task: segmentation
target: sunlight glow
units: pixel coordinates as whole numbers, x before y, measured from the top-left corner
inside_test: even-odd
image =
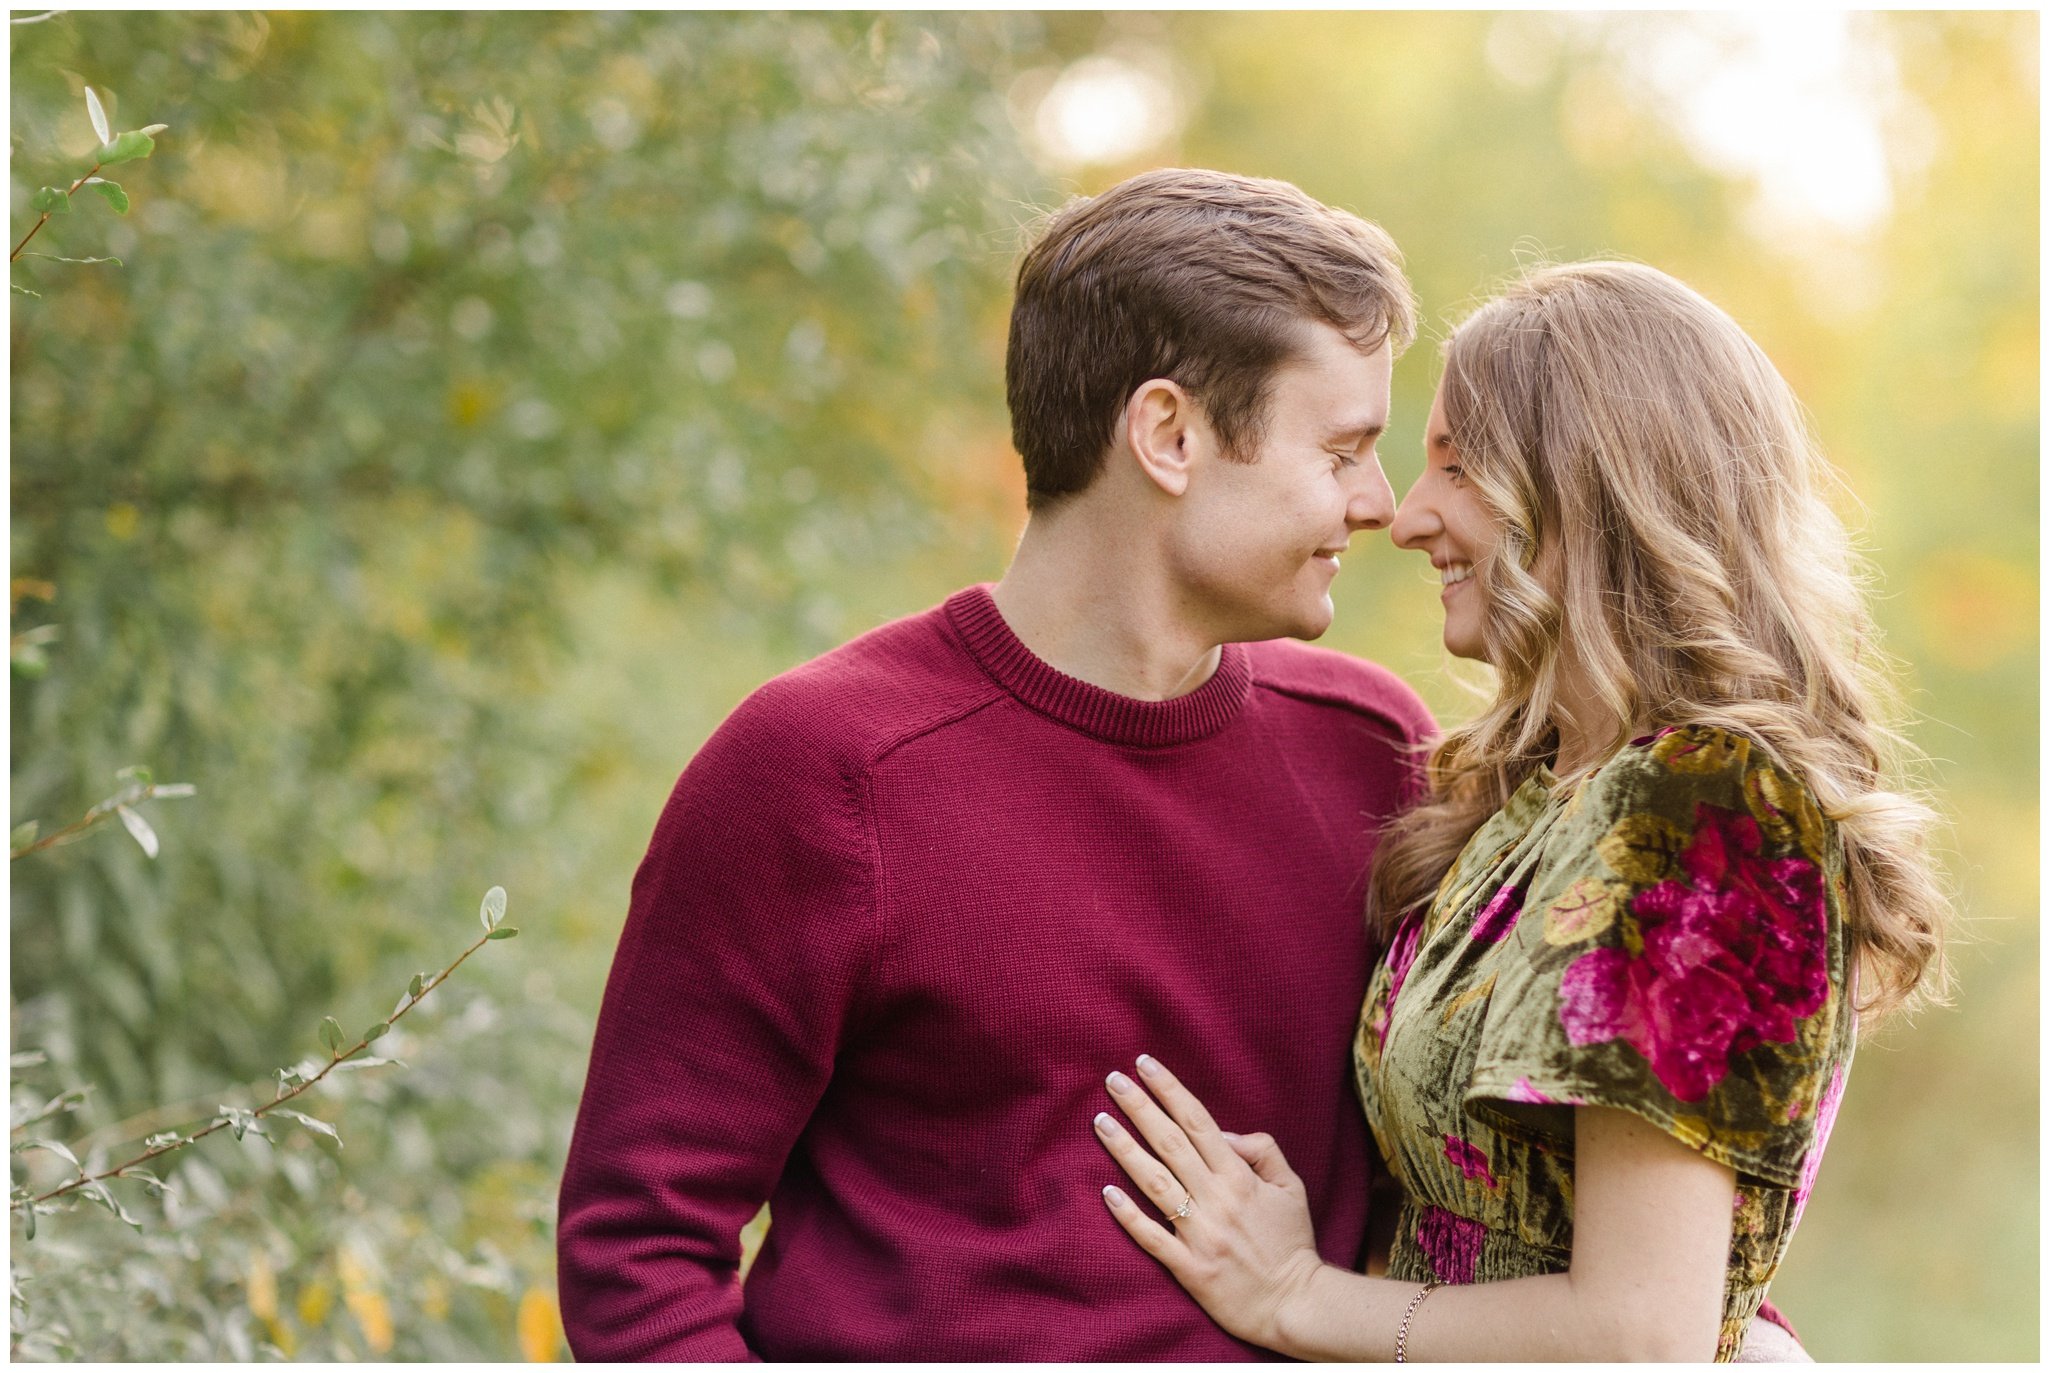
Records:
[[[1890,108],[1902,100],[1897,73],[1881,45],[1859,41],[1854,16],[1841,12],[1745,12],[1661,18],[1664,22],[1631,27],[1620,56],[1667,109],[1703,161],[1719,170],[1755,179],[1761,229],[1815,227],[1861,232],[1884,219],[1892,207],[1892,182],[1884,124]]]
[[[1123,57],[1100,53],[1078,60],[1061,71],[1037,100],[1029,125],[1034,142],[1053,164],[1072,167],[1116,163],[1153,149],[1179,128],[1182,117],[1179,99],[1164,73]]]

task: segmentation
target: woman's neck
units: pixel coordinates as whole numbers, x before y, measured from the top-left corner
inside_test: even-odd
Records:
[[[1593,689],[1589,676],[1571,659],[1561,659],[1553,716],[1558,738],[1552,769],[1559,778],[1572,778],[1597,769],[1614,752],[1627,722],[1620,720]]]

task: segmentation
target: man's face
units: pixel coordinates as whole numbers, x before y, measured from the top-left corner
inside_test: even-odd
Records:
[[[1175,569],[1193,615],[1213,628],[1220,642],[1320,637],[1335,617],[1329,591],[1349,538],[1356,530],[1384,528],[1393,517],[1394,499],[1375,448],[1389,417],[1392,356],[1386,344],[1366,355],[1328,324],[1304,324],[1296,358],[1278,369],[1269,394],[1267,424],[1253,461],[1228,460],[1210,442],[1192,470],[1173,541]]]

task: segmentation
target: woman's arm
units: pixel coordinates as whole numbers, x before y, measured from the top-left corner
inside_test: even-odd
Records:
[[[1734,1175],[1631,1114],[1602,1108],[1576,1108],[1575,1240],[1568,1273],[1436,1289],[1410,1319],[1406,1353],[1417,1360],[1614,1359],[1708,1360],[1715,1354],[1734,1199]],[[1197,1100],[1157,1063],[1145,1058],[1140,1073],[1160,1103],[1118,1074],[1112,1091],[1157,1158],[1107,1115],[1098,1117],[1099,1135],[1144,1194],[1171,1217],[1188,1197],[1188,1215],[1164,1228],[1113,1187],[1105,1194],[1119,1223],[1175,1276],[1227,1331],[1296,1358],[1358,1361],[1391,1359],[1403,1314],[1419,1286],[1362,1276],[1320,1262],[1301,1185],[1270,1138],[1224,1136]]]

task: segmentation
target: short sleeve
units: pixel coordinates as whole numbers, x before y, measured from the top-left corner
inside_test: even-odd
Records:
[[[1567,804],[1535,869],[1482,1026],[1465,1106],[1476,1118],[1514,1137],[1549,1146],[1573,1140],[1572,1106],[1597,1105],[1631,1111],[1755,1184],[1794,1189],[1817,1139],[1817,1113],[1831,1072],[1848,1057],[1848,1021],[1842,1007],[1843,953],[1834,833],[1809,793],[1745,736],[1696,726],[1635,740]]]

